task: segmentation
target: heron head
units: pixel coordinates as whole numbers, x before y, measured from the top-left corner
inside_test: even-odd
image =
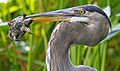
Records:
[[[65,9],[53,11],[39,14],[33,15],[30,17],[42,17],[47,16],[47,18],[43,18],[32,20],[35,21],[42,21],[40,22],[45,21],[63,21],[76,22],[76,21],[88,23],[88,24],[92,22],[94,24],[93,22],[96,22],[98,20],[103,20],[101,17],[101,16],[106,18],[106,19],[108,22],[110,27],[111,27],[111,23],[109,18],[108,17],[105,12],[98,7],[93,5],[81,5],[83,6],[79,6]]]

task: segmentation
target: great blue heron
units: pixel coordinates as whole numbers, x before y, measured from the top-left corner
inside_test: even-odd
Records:
[[[99,7],[92,5],[84,5],[82,6],[74,7],[66,9],[54,11],[38,14],[33,15],[29,16],[26,16],[26,19],[28,18],[35,17],[48,16],[52,16],[48,18],[35,19],[31,20],[34,22],[35,21],[62,21],[57,25],[53,31],[49,41],[48,47],[46,55],[47,71],[97,71],[97,70],[91,67],[83,65],[77,66],[73,65],[70,60],[69,54],[71,45],[74,44],[83,44],[89,46],[93,46],[97,44],[107,36],[109,28],[109,25],[111,28],[111,23],[109,18],[108,17]],[[23,29],[25,34],[25,31],[27,31],[31,33],[29,29],[25,28],[22,27],[22,31]],[[26,24],[25,21],[23,22],[25,23],[24,27],[25,27],[25,24],[27,28],[29,25],[29,23]],[[14,37],[14,41],[15,40],[17,36],[11,34],[12,37]],[[25,15],[23,15],[24,16],[25,18]],[[31,21],[30,19],[29,21]],[[21,30],[20,28],[19,30]]]

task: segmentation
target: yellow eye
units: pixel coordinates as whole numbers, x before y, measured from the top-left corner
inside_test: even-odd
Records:
[[[82,8],[80,11],[80,14],[84,14],[85,12]]]
[[[81,8],[82,9],[78,10],[71,11],[71,13],[80,14],[85,14],[87,12],[85,10]]]

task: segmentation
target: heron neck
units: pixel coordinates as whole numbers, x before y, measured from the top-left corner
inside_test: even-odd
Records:
[[[71,63],[69,55],[69,51],[70,43],[68,42],[66,42],[62,40],[56,40],[58,39],[52,41],[56,41],[52,44],[54,45],[50,45],[51,51],[51,65],[50,63],[51,67],[51,71],[76,71],[72,69],[75,69],[73,64]]]
[[[56,28],[54,30],[52,34],[48,45],[48,49],[51,49],[49,50],[50,54],[49,52],[50,55],[47,56],[48,60],[48,63],[50,67],[50,71],[75,71],[72,69],[75,69],[73,64],[71,63],[69,55],[70,45],[71,47],[72,41],[71,43],[72,40],[70,36],[68,38],[68,33],[64,33],[65,29],[64,31],[61,23],[59,24],[58,24]],[[59,28],[62,27],[62,29]],[[50,58],[50,62],[49,60]],[[48,51],[47,52],[48,54]],[[51,57],[48,57],[49,56]]]

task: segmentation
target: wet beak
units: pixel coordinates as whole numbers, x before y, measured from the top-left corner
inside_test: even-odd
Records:
[[[38,19],[33,19],[33,22],[37,22],[38,21],[38,22],[45,22],[45,21],[69,21],[70,20],[70,17],[77,16],[74,14],[69,12],[69,11],[64,11],[64,10],[51,11],[51,12],[40,13],[40,14],[31,15],[26,17],[26,18],[43,17]],[[44,17],[44,18],[43,18]]]

